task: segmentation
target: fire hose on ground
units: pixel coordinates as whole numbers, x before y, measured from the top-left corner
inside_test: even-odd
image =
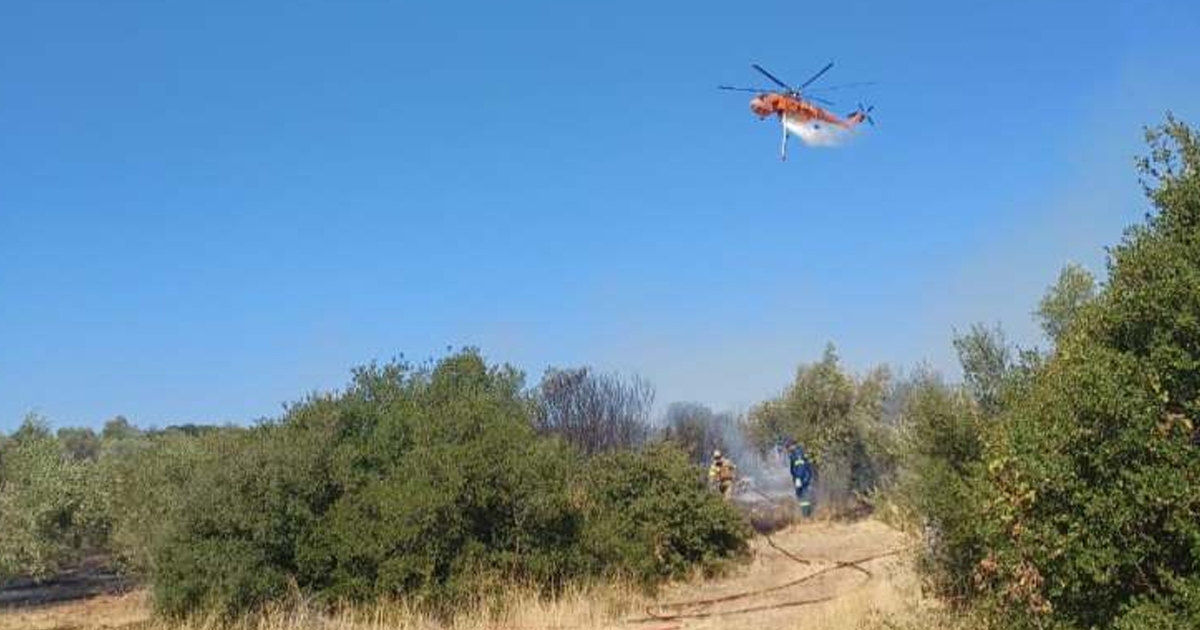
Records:
[[[679,630],[685,620],[730,616],[814,605],[834,600],[847,594],[849,589],[830,595],[797,599],[771,604],[763,604],[718,611],[702,610],[714,605],[752,598],[789,589],[840,570],[851,570],[862,574],[863,580],[856,586],[861,587],[874,578],[874,574],[863,565],[876,560],[901,554],[909,548],[904,547],[861,557],[847,561],[812,559],[803,558],[777,544],[768,533],[763,533],[764,538],[769,546],[796,564],[807,566],[817,562],[831,562],[830,566],[774,586],[744,591],[723,596],[659,604],[656,609],[646,608],[645,616],[625,619],[622,624],[638,624],[643,630]],[[775,501],[770,497],[752,488],[750,490],[768,501]],[[671,625],[650,627],[641,624],[666,622]],[[554,626],[555,630],[567,630],[573,626]]]
[[[657,610],[647,608],[645,617],[627,619],[625,623],[644,623],[727,616],[813,605],[830,601],[842,596],[845,592],[819,597],[804,598],[773,604],[766,604],[719,611],[698,610],[717,604],[750,598],[788,589],[840,570],[854,570],[865,576],[859,586],[866,584],[874,577],[872,572],[861,566],[872,561],[900,554],[906,549],[901,548],[845,561],[835,561],[829,566],[781,584],[761,589],[755,589],[718,597],[660,604]],[[763,533],[768,545],[790,560],[801,565],[811,565],[813,561],[796,555],[777,544],[768,533]],[[750,489],[768,501],[774,500],[756,489]]]

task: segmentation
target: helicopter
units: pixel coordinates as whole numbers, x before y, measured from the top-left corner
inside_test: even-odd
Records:
[[[781,159],[786,161],[789,135],[793,133],[808,141],[827,136],[823,132],[822,125],[842,130],[850,130],[865,121],[874,126],[874,121],[870,114],[875,106],[864,107],[860,102],[857,110],[842,118],[817,104],[832,106],[832,102],[820,97],[806,95],[802,92],[834,66],[832,61],[796,88],[788,84],[757,64],[751,64],[752,68],[782,89],[778,90],[720,85],[719,90],[750,92],[757,94],[750,100],[750,110],[762,119],[774,114],[780,119],[782,128]],[[870,81],[821,88],[827,90],[872,85]]]

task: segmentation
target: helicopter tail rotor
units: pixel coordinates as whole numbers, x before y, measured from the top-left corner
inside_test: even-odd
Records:
[[[865,121],[874,126],[876,121],[870,115],[875,106],[865,106],[859,102],[857,110],[847,115],[848,119],[853,120],[856,124]]]

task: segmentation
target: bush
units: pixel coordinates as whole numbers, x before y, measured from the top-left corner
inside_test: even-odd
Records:
[[[558,441],[536,439],[515,371],[486,369],[478,355],[463,355],[445,360],[426,381],[419,377],[407,383],[402,408],[387,411],[373,432],[380,437],[404,435],[403,440],[382,440],[393,449],[372,474],[334,479],[353,488],[334,501],[302,548],[300,568],[304,578],[330,596],[358,599],[401,593],[440,605],[451,605],[486,593],[510,579],[554,588],[579,572],[581,561],[573,547],[580,522],[569,501],[566,482],[572,477],[574,462],[570,451]],[[342,457],[355,457],[363,443],[342,451]]]
[[[918,566],[938,594],[960,601],[972,593],[971,577],[982,556],[982,538],[978,531],[977,491],[972,480],[980,470],[983,446],[983,427],[980,409],[962,388],[947,386],[933,374],[923,373],[915,378],[904,404],[901,444],[904,464],[896,494],[900,504],[916,517],[918,527],[924,539],[923,551],[918,557]]]
[[[1150,597],[1142,596],[1124,611],[1114,624],[1115,630],[1193,630],[1200,627],[1200,577],[1193,577],[1179,580],[1172,584],[1167,594]]]
[[[102,502],[111,525],[108,540],[109,549],[124,571],[136,575],[149,575],[153,573],[153,552],[162,542],[175,522],[189,490],[193,488],[193,478],[205,462],[203,456],[210,444],[174,431],[150,435],[126,433],[118,437],[111,435],[103,441],[94,471],[97,500]],[[240,429],[224,429],[234,433]]]
[[[697,566],[711,572],[746,550],[747,526],[736,509],[707,488],[697,467],[688,461],[686,454],[670,443],[660,442],[640,452],[619,452],[599,457],[589,462],[581,490],[586,497],[586,546],[603,572],[631,577],[645,584],[652,584],[665,579],[682,577]]]
[[[201,437],[195,472],[181,488],[178,507],[172,522],[150,540],[154,603],[159,611],[175,615],[203,608],[226,614],[248,609],[285,595],[289,577],[295,573],[297,542],[317,522],[316,506],[326,485],[315,471],[322,461],[312,443],[299,444],[276,427],[264,426],[243,432],[229,432]]]
[[[304,592],[328,602],[403,596],[436,612],[477,601],[515,582],[554,592],[569,582],[601,574],[631,574],[650,583],[729,556],[745,543],[734,512],[702,488],[699,471],[676,452],[657,448],[642,454],[605,454],[583,469],[584,456],[561,439],[536,435],[531,405],[519,373],[508,367],[488,367],[476,351],[467,351],[446,358],[430,369],[394,364],[359,368],[345,393],[315,396],[290,407],[282,420],[245,431],[201,434],[193,473],[180,488],[179,508],[161,535],[152,535],[154,598],[159,611],[175,616],[206,608],[227,614],[243,612],[285,595],[292,581]]]
[[[1133,229],[1111,253],[1108,285],[1095,299],[1080,308],[1058,342],[1056,351],[1033,377],[1025,393],[1001,415],[983,453],[988,467],[981,477],[983,491],[978,520],[987,551],[975,577],[1004,609],[1022,611],[1031,624],[1046,619],[1082,627],[1106,627],[1119,618],[1124,626],[1194,627],[1197,577],[1200,572],[1200,440],[1197,424],[1200,413],[1200,144],[1188,128],[1170,119],[1164,128],[1150,133],[1151,156],[1141,164],[1157,214]]]
[[[180,489],[177,508],[169,525],[153,539],[151,563],[155,606],[160,612],[176,616],[203,608],[229,614],[248,610],[285,594],[289,578],[297,575],[302,555],[322,515],[340,494],[362,483],[353,475],[372,476],[385,462],[381,448],[368,445],[379,410],[361,402],[369,395],[384,396],[380,391],[365,392],[354,386],[344,397],[314,397],[290,408],[284,420],[277,424],[265,424],[244,432],[222,432],[193,438],[199,446],[191,476]],[[348,452],[359,460],[349,462]]]
[[[90,461],[76,459],[64,452],[44,420],[30,415],[10,439],[6,440],[0,453],[0,582],[17,575],[41,578],[49,576],[87,550],[102,544],[106,528],[105,515],[92,484]]]

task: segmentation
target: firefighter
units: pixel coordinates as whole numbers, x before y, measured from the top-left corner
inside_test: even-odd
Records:
[[[814,474],[813,468],[802,447],[793,440],[789,440],[786,447],[790,471],[793,481],[795,493],[800,505],[802,516],[810,517],[813,511],[812,494],[812,485]]]
[[[711,463],[708,472],[709,483],[714,486],[726,500],[731,500],[736,477],[736,465],[729,459],[724,457],[719,450],[714,450]]]

